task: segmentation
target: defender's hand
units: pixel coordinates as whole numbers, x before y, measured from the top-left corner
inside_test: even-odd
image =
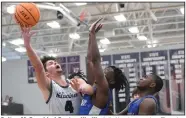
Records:
[[[102,24],[96,25],[104,18],[101,18],[99,19],[95,22],[93,23],[89,29],[90,32],[92,33],[96,33],[101,29],[103,25]]]

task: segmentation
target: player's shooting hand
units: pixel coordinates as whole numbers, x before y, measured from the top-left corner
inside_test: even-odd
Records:
[[[30,32],[31,28],[22,28],[22,36],[24,40],[24,45],[26,46],[30,44],[30,42],[31,36],[32,36],[37,32]]]

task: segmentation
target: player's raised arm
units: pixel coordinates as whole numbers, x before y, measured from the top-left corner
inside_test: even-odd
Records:
[[[93,66],[94,76],[96,81],[97,89],[96,96],[96,100],[99,101],[101,101],[97,103],[101,106],[99,107],[105,107],[103,106],[107,103],[108,99],[109,88],[108,83],[104,75],[104,74],[101,64],[101,55],[100,55],[96,39],[96,32],[100,30],[102,28],[102,24],[97,25],[101,19],[98,20],[94,23],[92,25],[90,29],[90,35],[89,35],[90,37],[89,42],[91,39],[91,47],[92,61],[91,59]]]
[[[89,35],[88,47],[87,56],[87,62],[86,60],[87,64],[86,62],[87,66],[87,80],[90,85],[94,85],[93,84],[95,80],[94,74],[92,73],[94,73],[93,70],[92,56],[92,52],[91,54],[92,50],[91,45],[91,38],[90,40],[91,36]]]
[[[92,58],[93,60],[92,55],[92,51],[93,53],[92,49],[91,44],[92,46],[92,38],[94,38],[94,36],[92,36],[89,32],[88,50],[87,53],[87,76],[88,82],[90,85],[94,85],[93,84],[95,81],[95,77],[93,73],[94,73],[93,70],[93,65]],[[97,27],[97,30],[96,28],[95,33],[97,33],[101,28],[102,27]]]
[[[24,39],[24,45],[26,49],[27,53],[28,56],[30,60],[32,65],[34,68],[35,69],[37,82],[39,87],[42,91],[42,92],[46,92],[47,93],[49,86],[49,79],[46,77],[44,68],[42,63],[40,59],[35,52],[32,47],[30,43],[31,37],[34,33],[35,32],[30,32],[30,28],[23,28],[22,31],[22,35]],[[47,100],[47,97],[46,98]]]

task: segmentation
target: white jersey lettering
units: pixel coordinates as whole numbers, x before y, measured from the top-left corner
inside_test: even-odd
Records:
[[[81,98],[80,94],[75,91],[70,85],[65,87],[63,87],[59,85],[53,81],[51,83],[51,89],[48,101],[47,102],[48,107],[49,105],[49,110],[51,114],[67,115],[70,114],[77,114],[75,115],[79,114],[79,109],[81,102]]]

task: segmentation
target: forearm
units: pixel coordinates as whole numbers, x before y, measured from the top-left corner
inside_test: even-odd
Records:
[[[42,91],[45,96],[46,94],[45,98],[47,98],[46,95],[47,97],[49,93],[48,89],[49,91],[49,84],[50,80],[46,77],[45,71],[42,63],[37,55],[34,51],[33,48],[32,48],[30,43],[31,37],[34,33],[35,32],[30,32],[30,28],[23,28],[22,31],[22,35],[24,39],[24,45],[26,49],[27,54],[31,63],[35,70],[37,82],[39,87]]]
[[[92,67],[93,63],[91,62],[87,62],[87,78],[88,84],[93,85],[94,81],[95,81],[94,78],[94,73],[92,69]]]
[[[88,62],[92,61],[92,57],[91,48],[91,37],[89,33],[89,35],[88,47],[87,56],[87,62]]]
[[[79,86],[81,87],[79,88],[81,93],[91,95],[93,95],[94,91],[93,92],[93,87],[91,85],[87,84],[83,84]]]
[[[93,70],[92,66],[93,66],[92,60],[92,56],[91,51],[92,53],[91,46],[91,38],[89,34],[88,48],[87,55],[87,79],[89,84],[92,85],[93,85],[94,81],[94,78],[93,71],[92,68]]]
[[[41,61],[40,60],[40,59],[35,52],[30,44],[29,45],[25,45],[25,46],[27,53],[28,56],[30,61],[31,61],[31,63],[35,70],[42,71],[42,69],[44,69]]]
[[[101,62],[101,56],[99,52],[99,50],[96,39],[96,34],[94,33],[90,33],[91,44],[91,48],[92,60],[93,64],[95,62]]]
[[[103,87],[103,84],[106,89],[107,87],[108,86],[104,83],[108,83],[107,82],[105,79],[103,71],[101,64],[101,58],[98,47],[95,34],[94,32],[90,32],[91,45],[92,61],[92,69],[94,73],[95,79],[97,83],[97,85],[100,85],[100,87]]]

